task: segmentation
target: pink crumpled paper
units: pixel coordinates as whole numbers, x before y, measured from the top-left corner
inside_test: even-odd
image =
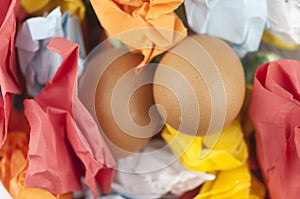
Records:
[[[85,108],[79,99],[77,93],[77,76],[78,46],[71,42],[62,38],[53,38],[48,45],[48,48],[62,55],[63,61],[53,78],[48,81],[45,88],[33,99],[24,101],[25,113],[31,127],[28,157],[29,159],[29,165],[25,180],[25,185],[30,187],[41,188],[55,194],[61,194],[81,189],[81,184],[80,177],[85,175],[85,182],[93,192],[94,197],[97,198],[97,183],[98,181],[102,193],[110,192],[111,185],[114,175],[115,162],[112,155],[100,134],[97,125],[90,114]]]
[[[0,47],[0,92],[1,90],[0,101],[0,147],[2,146],[6,138],[8,129],[8,125],[10,116],[12,109],[12,101],[11,94],[20,94],[20,89],[15,69],[16,68],[14,47],[16,28],[16,16],[18,11],[19,5],[19,0],[2,0],[0,8],[0,40],[1,38]]]
[[[294,199],[299,198],[300,192],[300,115],[300,61],[292,60],[281,59],[281,60],[270,62],[260,66],[256,72],[250,107],[250,115],[253,121],[255,128],[256,143],[258,160],[271,197],[273,199]]]

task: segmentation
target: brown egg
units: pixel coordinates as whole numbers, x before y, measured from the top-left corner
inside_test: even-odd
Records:
[[[132,152],[138,152],[162,126],[159,114],[154,106],[152,83],[143,85],[141,82],[145,79],[153,79],[154,70],[137,73],[135,73],[135,68],[143,59],[142,54],[132,54],[123,49],[116,49],[110,48],[98,54],[88,63],[79,83],[79,97],[89,110],[97,121],[100,130],[104,136],[112,152],[116,158],[124,157]],[[155,119],[150,118],[149,113],[150,109],[156,117]]]
[[[155,102],[163,107],[165,110],[159,109],[168,124],[182,133],[201,136],[209,135],[218,132],[236,118],[242,106],[245,94],[245,79],[242,65],[238,57],[228,44],[216,38],[205,35],[193,35],[184,40],[164,55],[159,64],[155,73],[153,90]]]

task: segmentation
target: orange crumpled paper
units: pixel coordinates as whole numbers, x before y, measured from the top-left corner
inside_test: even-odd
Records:
[[[100,22],[103,27],[110,36],[118,39],[133,50],[141,51],[144,56],[144,60],[138,65],[137,70],[140,70],[143,65],[150,62],[152,58],[160,54],[180,41],[187,35],[187,31],[183,24],[176,14],[173,11],[183,3],[183,0],[106,0],[91,0],[91,3]]]
[[[28,161],[27,159],[21,168],[20,166],[20,170],[17,176],[12,179],[10,183],[11,187],[10,191],[13,198],[18,199],[71,199],[72,197],[72,193],[67,193],[60,195],[55,195],[43,189],[37,188],[26,187],[24,181],[25,181],[26,171],[28,167]]]
[[[16,177],[19,173],[20,169],[24,164],[25,163],[28,150],[28,134],[22,131],[13,131],[9,132],[6,140],[0,150],[0,177],[3,184],[10,193],[10,183],[11,179]]]
[[[24,101],[25,113],[31,127],[28,157],[29,159],[29,166],[26,174],[25,185],[29,187],[42,188],[54,194],[61,194],[81,189],[81,184],[80,177],[85,175],[85,182],[93,192],[96,199],[97,195],[97,181],[103,193],[110,192],[111,185],[114,175],[115,162],[112,155],[102,137],[95,122],[90,114],[79,100],[77,93],[77,79],[78,45],[63,38],[54,38],[48,43],[48,48],[58,53],[62,56],[63,60],[54,77],[47,82],[45,88],[33,99]]]
[[[255,132],[257,155],[263,176],[268,188],[270,194],[270,198],[274,199],[291,198],[299,198],[300,192],[300,128],[300,62],[295,60],[279,59],[279,60],[267,63],[260,66],[257,70],[255,76],[250,106],[250,115],[253,121],[255,128]]]
[[[25,187],[24,184],[24,180],[26,172],[28,165],[28,161],[26,158],[28,150],[28,145],[29,139],[27,133],[22,131],[10,131],[5,142],[0,150],[0,178],[6,188],[14,199],[67,199],[71,199],[73,193],[68,193],[61,195],[54,195],[42,189]]]
[[[20,89],[15,69],[15,54],[14,47],[16,28],[16,15],[18,11],[19,5],[19,0],[2,0],[0,8],[0,36],[1,40],[0,45],[0,88],[1,90],[0,101],[0,147],[2,146],[6,138],[8,130],[8,125],[10,116],[12,109],[12,103],[11,94],[20,94]]]

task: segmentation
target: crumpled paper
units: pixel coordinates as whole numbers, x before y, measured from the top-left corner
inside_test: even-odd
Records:
[[[276,36],[280,39],[287,45],[299,45],[300,43],[300,26],[299,22],[300,14],[300,4],[298,0],[284,0],[286,1],[278,0],[267,0],[267,24],[268,22],[267,30]]]
[[[71,199],[72,197],[72,193],[67,193],[60,195],[55,195],[43,189],[37,188],[26,187],[24,184],[26,173],[26,171],[28,167],[28,160],[26,160],[23,165],[19,165],[19,171],[16,177],[12,178],[10,183],[11,185],[11,193],[13,197],[13,198],[18,199]]]
[[[73,192],[72,197],[72,199],[95,199],[93,195],[93,194],[89,188],[85,187],[85,184],[83,184],[84,188],[82,191],[79,191]],[[132,199],[130,198],[126,198],[119,194],[115,192],[113,192],[103,195],[102,194],[97,197],[96,199]]]
[[[216,180],[208,182],[205,183],[201,188],[200,192],[195,198],[195,199],[199,199],[222,198],[250,198],[250,193],[251,181],[251,177],[247,164],[244,163],[241,167],[240,167],[225,171],[219,171],[216,175]]]
[[[20,94],[20,89],[16,73],[15,55],[14,46],[16,27],[16,15],[18,11],[19,4],[19,0],[5,0],[1,1],[0,12],[0,36],[1,40],[0,45],[0,98],[0,149],[3,144],[6,138],[8,129],[8,125],[10,116],[12,109],[12,101],[11,94]]]
[[[76,15],[80,20],[83,20],[85,16],[85,7],[82,1],[83,0],[21,0],[21,5],[24,9],[26,13],[31,14],[29,15],[39,16],[43,15],[45,12],[49,12],[51,11],[59,5],[62,9],[63,13],[67,11],[71,12],[72,15]]]
[[[0,179],[0,194],[2,199],[13,199],[12,196],[11,196],[3,185]]]
[[[160,54],[180,41],[187,35],[187,31],[182,22],[173,11],[182,4],[183,0],[154,0],[150,1],[134,0],[91,0],[92,5],[99,20],[102,26],[110,36],[120,40],[135,51],[141,51],[144,56],[144,60],[138,65],[137,70],[140,70],[145,64],[150,62],[152,58]]]
[[[116,194],[111,194],[113,195],[108,195],[100,197],[97,198],[99,199],[125,199],[125,198],[121,196]]]
[[[200,199],[207,198],[244,198],[255,197],[255,193],[251,194],[251,177],[247,162],[248,154],[241,127],[238,121],[234,121],[232,124],[223,129],[215,144],[208,144],[204,137],[194,137],[180,133],[173,129],[168,124],[162,133],[162,136],[167,142],[172,150],[178,157],[181,163],[190,170],[210,173],[216,175],[216,180],[205,182],[202,187],[199,193],[195,198]]]
[[[286,50],[291,51],[295,50],[299,48],[299,45],[292,44],[290,45],[286,44],[283,40],[271,32],[267,30],[265,30],[263,35],[262,37],[262,41],[267,44],[270,45],[274,46],[278,48]]]
[[[205,141],[205,137],[195,137],[183,134],[178,132],[167,124],[166,127],[162,132],[162,136],[169,145],[174,154],[178,156],[181,162],[184,166],[190,170],[195,171],[208,172],[212,172],[220,170],[227,170],[231,169],[236,168],[242,165],[247,161],[248,155],[247,148],[243,138],[243,134],[239,122],[235,121],[232,124],[223,129],[223,131],[219,134],[220,136],[213,147],[211,149]],[[203,157],[205,153],[207,156]]]
[[[22,131],[13,131],[9,132],[6,140],[3,146],[1,147],[0,152],[0,174],[1,180],[6,189],[11,193],[12,188],[11,187],[11,180],[17,176],[21,167],[25,164],[27,154],[28,150],[28,134]]]
[[[271,197],[275,199],[284,198],[298,198],[300,191],[300,181],[299,183],[300,174],[299,170],[300,166],[300,117],[300,61],[281,59],[260,66],[257,71],[255,76],[250,107],[250,115],[253,121],[255,128],[257,154],[260,166]]]
[[[24,101],[25,113],[31,128],[28,157],[29,159],[29,166],[26,174],[25,185],[31,187],[42,188],[54,194],[60,194],[82,189],[81,188],[80,176],[85,176],[85,182],[93,192],[96,199],[97,193],[97,183],[98,181],[102,193],[109,193],[114,174],[115,161],[106,144],[101,136],[96,123],[80,101],[77,94],[77,74],[78,46],[71,42],[63,38],[54,38],[49,43],[48,48],[58,53],[62,56],[63,60],[62,64],[57,71],[54,77],[48,81],[45,88],[33,99]]]
[[[10,131],[4,144],[0,150],[0,158],[1,156],[0,165],[0,177],[3,184],[7,190],[10,194],[10,198],[19,199],[71,199],[72,194],[68,193],[63,195],[54,195],[42,189],[24,187],[24,181],[26,170],[28,166],[27,154],[28,150],[28,146],[29,138],[27,133],[22,131]],[[0,192],[1,199],[7,199],[5,193]]]
[[[194,172],[186,170],[172,153],[162,140],[153,140],[146,145],[146,147],[138,154],[134,154],[118,160],[118,165],[115,179],[112,185],[113,190],[131,198],[141,198],[145,199],[160,198],[169,192],[178,196],[201,185],[202,183],[210,180],[214,180],[215,176],[211,174],[207,174],[202,172]]]
[[[8,130],[11,131],[21,131],[29,135],[30,129],[28,122],[23,112],[20,111],[14,108],[13,109],[11,113],[10,121],[9,122],[9,126]]]
[[[85,53],[82,34],[79,22],[75,16],[70,16],[70,12],[66,12],[63,17],[59,7],[58,7],[45,17],[37,17],[26,20],[23,24],[22,28],[18,31],[15,45],[17,48],[20,68],[25,77],[27,91],[30,96],[36,96],[45,85],[47,81],[53,77],[58,68],[61,63],[61,57],[57,54],[46,48],[46,46],[49,42],[51,38],[60,36],[79,44],[80,48],[78,67],[78,75],[80,76],[83,70],[83,61],[85,58]]]
[[[28,135],[24,132],[20,131],[16,131],[14,132],[10,132],[8,135],[7,139],[0,152],[1,160],[0,166],[1,170],[1,179],[5,187],[7,187],[9,191],[10,189],[10,180],[14,177],[16,176],[19,171],[20,165],[22,165],[25,163],[28,150]]]
[[[252,52],[258,49],[266,22],[267,18],[267,4],[266,0],[244,0],[242,1],[238,0],[232,1],[234,0],[185,0],[184,2],[188,24],[192,30],[199,34],[207,34],[227,41],[235,51],[241,58],[245,56],[247,52]]]

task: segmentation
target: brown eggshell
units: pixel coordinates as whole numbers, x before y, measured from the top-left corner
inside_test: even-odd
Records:
[[[87,66],[80,80],[79,87],[79,96],[82,101],[90,111],[98,123],[100,130],[103,134],[112,152],[116,158],[124,157],[132,152],[138,152],[148,142],[152,135],[156,133],[159,124],[153,126],[147,129],[152,132],[147,132],[132,130],[136,132],[125,132],[118,124],[116,119],[113,114],[113,107],[117,112],[126,110],[126,106],[119,109],[112,104],[113,92],[116,92],[116,86],[118,82],[128,71],[134,72],[135,67],[143,60],[143,56],[140,54],[132,54],[121,49],[112,49],[107,49],[94,57]],[[152,84],[147,84],[140,87],[132,93],[127,93],[128,89],[121,90],[121,93],[118,93],[121,97],[117,99],[117,103],[115,105],[119,106],[118,100],[126,100],[127,100],[125,96],[130,95],[128,108],[132,122],[140,126],[147,126],[151,121],[149,114],[150,107],[154,104]],[[142,74],[134,74],[133,78],[138,80],[143,78]],[[114,61],[110,63],[106,62],[113,57]],[[131,87],[136,85],[122,85],[126,87]],[[134,83],[132,84],[138,84],[138,82]],[[154,74],[152,73],[152,79]]]
[[[160,105],[165,109],[163,115],[167,114],[166,118],[166,122],[174,128],[178,130],[184,117],[188,118],[185,126],[181,131],[183,133],[201,136],[216,133],[235,119],[239,112],[243,103],[245,92],[245,79],[242,65],[238,57],[228,44],[216,38],[205,35],[192,35],[191,37],[184,40],[164,55],[159,64],[155,73],[154,82],[162,82],[166,77],[171,85],[176,85],[175,89],[170,89],[163,85],[155,84],[153,88],[155,102]],[[186,79],[193,89],[197,103],[193,105],[194,109],[187,110],[187,114],[183,115],[182,110],[188,107],[180,107],[180,103],[188,105],[192,103],[191,96],[181,80],[173,74],[168,74],[163,70],[164,66],[168,66]],[[212,106],[217,105],[212,103],[212,97],[221,96],[218,83],[222,82],[225,94],[223,99],[218,99],[215,101],[223,100],[226,107],[220,107],[220,114],[216,114],[212,117]],[[197,111],[196,106],[199,106],[200,119],[199,117],[197,132],[191,132],[195,125],[196,119],[190,117]],[[209,126],[213,126],[222,119],[223,123],[220,129],[209,131]],[[218,69],[208,77],[202,73],[203,69],[214,69]],[[224,119],[217,117],[222,117],[221,110],[224,110]],[[199,67],[200,73],[196,70],[194,66]],[[197,45],[197,48],[192,48],[192,45]],[[184,57],[188,54],[190,58]]]

